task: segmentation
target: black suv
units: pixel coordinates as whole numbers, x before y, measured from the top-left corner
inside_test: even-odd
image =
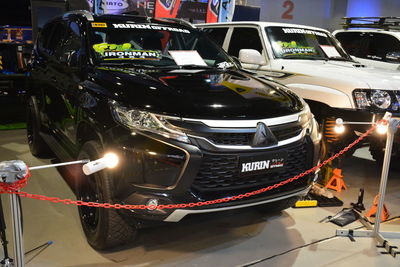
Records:
[[[304,171],[316,164],[319,154],[319,142],[317,125],[305,102],[283,86],[273,82],[256,78],[244,70],[203,32],[182,21],[123,15],[109,15],[95,16],[85,11],[75,11],[55,19],[45,25],[38,38],[31,63],[32,86],[28,109],[28,139],[32,154],[39,157],[53,155],[62,160],[81,158],[97,159],[110,150],[118,154],[121,160],[116,168],[102,171],[86,178],[81,172],[75,173],[73,188],[80,200],[127,204],[168,204],[206,201],[235,195],[272,185]],[[177,222],[187,214],[212,212],[258,205],[267,210],[287,209],[299,196],[306,194],[315,175],[312,174],[286,185],[265,193],[235,201],[188,209],[118,210],[79,206],[81,221],[89,243],[96,249],[106,249],[132,240],[137,228],[152,224],[156,221]]]

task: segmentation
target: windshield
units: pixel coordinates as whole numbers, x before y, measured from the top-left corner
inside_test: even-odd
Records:
[[[353,61],[348,54],[336,44],[335,40],[326,33],[322,31],[299,28],[283,27],[266,27],[265,29],[272,46],[273,51],[276,58],[291,59],[321,59],[348,60]]]
[[[127,24],[104,22],[91,23],[91,33],[89,37],[90,45],[93,50],[97,63],[104,64],[109,64],[127,62],[135,65],[139,65],[155,67],[169,67],[200,66],[206,68],[212,67],[221,68],[233,67],[234,65],[232,61],[227,54],[203,33],[197,30],[182,28],[178,25],[168,26],[161,24],[149,23],[143,24],[125,23]]]

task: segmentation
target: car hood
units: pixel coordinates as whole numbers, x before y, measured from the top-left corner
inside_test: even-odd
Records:
[[[278,80],[290,87],[291,86],[301,84],[308,84],[322,86],[338,90],[343,92],[349,94],[356,88],[365,89],[376,89],[399,90],[400,86],[400,73],[398,72],[378,69],[370,67],[354,62],[344,62],[331,60],[327,61],[319,60],[276,60],[275,64],[273,69],[282,70],[280,71],[291,73],[292,75]]]
[[[181,69],[169,70],[123,68],[105,67],[96,67],[89,78],[90,82],[97,90],[101,89],[109,97],[128,107],[156,113],[191,118],[216,119],[258,119],[289,115],[298,112],[303,109],[302,101],[293,93],[275,82],[256,79],[249,74],[241,71],[199,70],[185,70]]]

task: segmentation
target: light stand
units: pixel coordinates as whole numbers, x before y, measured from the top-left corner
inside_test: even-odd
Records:
[[[377,242],[379,247],[386,249],[387,253],[394,257],[398,254],[400,254],[400,252],[397,247],[391,246],[385,238],[395,238],[400,239],[400,232],[380,232],[380,226],[385,195],[387,183],[391,157],[392,148],[395,134],[400,125],[400,118],[390,118],[388,121],[387,138],[384,159],[382,169],[380,186],[379,193],[379,198],[376,216],[376,220],[374,226],[363,216],[361,216],[360,220],[363,225],[368,229],[366,230],[362,230],[342,229],[336,230],[336,235],[341,236],[353,238],[354,237],[367,237],[374,238]]]
[[[18,198],[18,194],[21,190],[17,190],[10,194],[10,201],[13,229],[14,247],[15,261],[8,257],[7,243],[5,230],[6,228],[2,206],[0,208],[0,235],[3,246],[5,258],[0,263],[2,266],[7,267],[12,266],[21,267],[25,266],[24,257],[23,235],[20,205]],[[93,161],[87,159],[62,163],[39,166],[29,168],[30,171],[35,170],[69,165],[78,164],[84,164],[82,168],[84,174],[89,175],[107,168],[113,168],[119,164],[119,157],[115,154],[110,152],[106,154],[101,158]],[[0,177],[3,183],[13,184],[29,175],[26,164],[19,160],[12,161],[0,162]],[[1,204],[1,198],[0,200],[0,206]]]
[[[3,249],[4,257],[1,261],[0,264],[3,266],[7,267],[12,266],[13,259],[9,258],[8,251],[8,243],[6,235],[6,226],[4,217],[4,213],[3,208],[1,194],[0,196],[0,233],[1,241]]]

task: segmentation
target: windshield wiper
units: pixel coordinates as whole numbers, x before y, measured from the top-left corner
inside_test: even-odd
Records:
[[[327,59],[325,57],[321,57],[307,56],[300,56],[293,55],[289,56],[284,56],[280,58],[285,59],[298,59],[302,60],[300,59],[307,60],[323,60]]]
[[[154,66],[150,65],[146,65],[133,63],[127,62],[101,62],[100,65],[103,66],[123,67],[140,68],[154,68]]]
[[[168,69],[213,69],[215,68],[207,65],[203,65],[189,64],[187,65],[173,65],[161,66],[157,66],[157,68]]]
[[[332,57],[328,57],[329,60],[344,61],[352,61],[352,60],[339,56],[334,56]]]

